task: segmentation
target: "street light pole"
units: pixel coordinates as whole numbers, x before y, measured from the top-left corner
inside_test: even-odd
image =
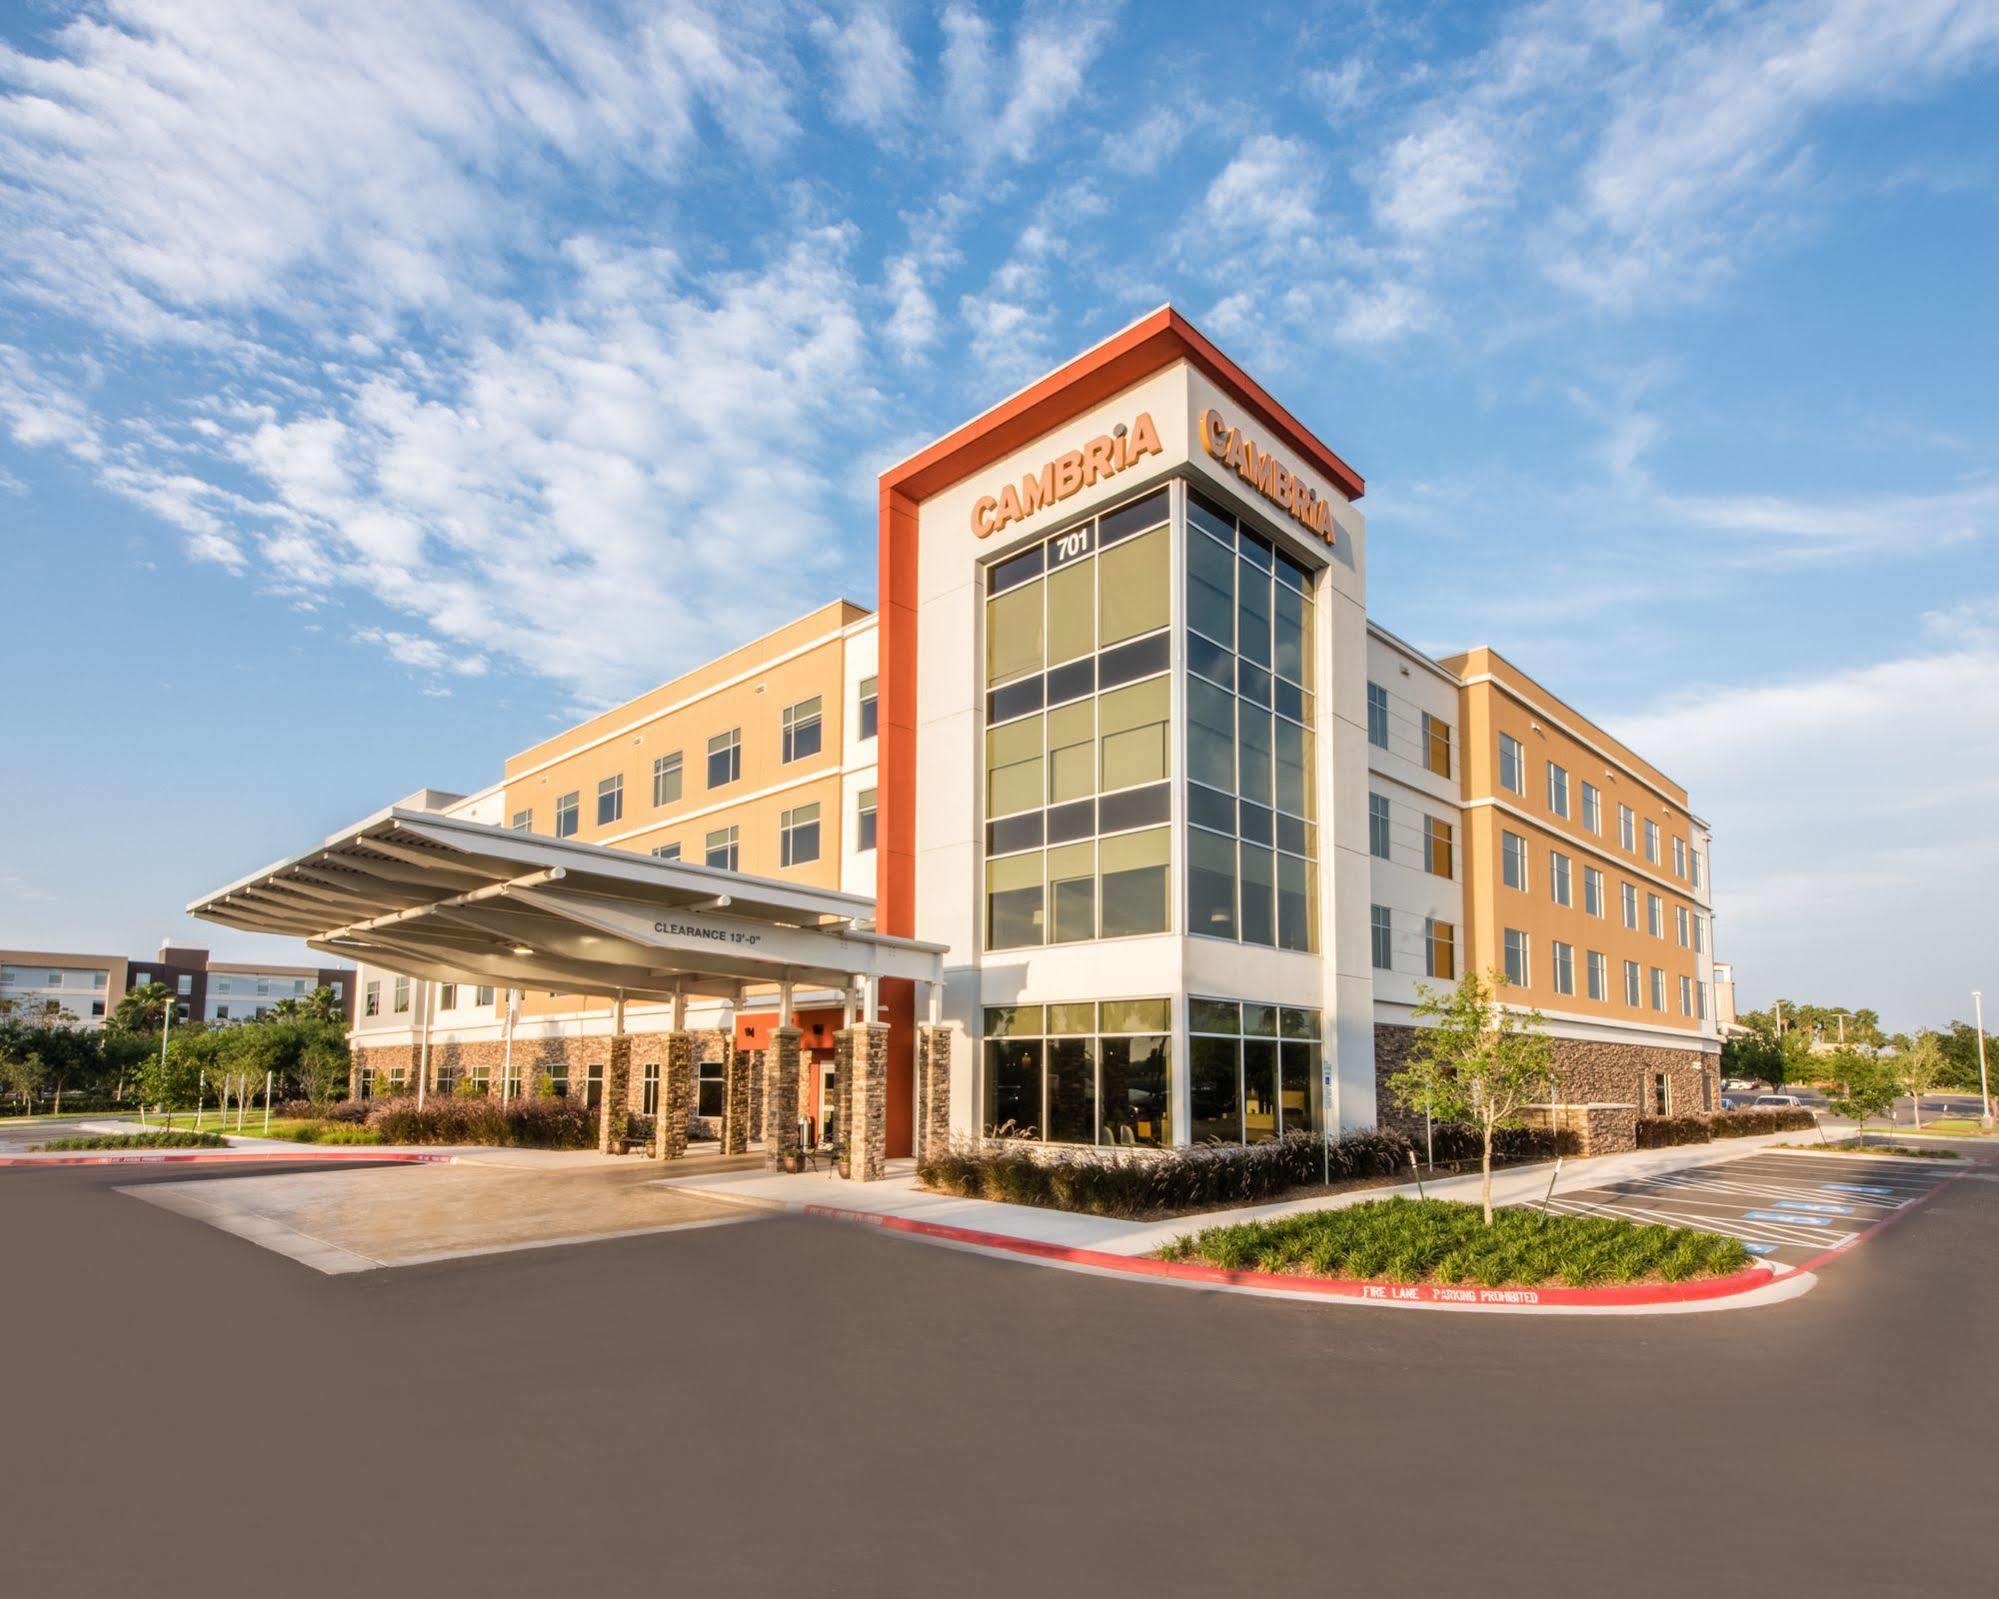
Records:
[[[1985,1037],[1982,1021],[1982,991],[1974,990],[1972,994],[1974,1002],[1982,1103],[1981,1128],[1990,1131],[1995,1124],[1987,1075]]]
[[[163,1005],[162,1047],[161,1052],[161,1079],[164,1084],[167,1064],[168,1046],[172,1016],[174,1007],[171,994]],[[171,1128],[171,1112],[169,1108],[166,1119],[167,1127]],[[199,1124],[199,1104],[197,1104],[197,1128]]]

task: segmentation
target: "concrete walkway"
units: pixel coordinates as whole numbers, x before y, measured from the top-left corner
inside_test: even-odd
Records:
[[[889,1176],[874,1184],[844,1181],[826,1172],[795,1174],[738,1171],[714,1176],[691,1174],[658,1179],[662,1186],[798,1212],[818,1206],[955,1227],[1038,1243],[1135,1257],[1145,1255],[1181,1237],[1213,1227],[1343,1207],[1399,1195],[1418,1197],[1418,1184],[1368,1187],[1263,1205],[1208,1212],[1160,1221],[1133,1221],[933,1194],[918,1187],[912,1160],[890,1161]],[[1791,1132],[1588,1159],[1565,1159],[1553,1190],[1556,1194],[1725,1162],[1810,1135]],[[1494,1173],[1494,1203],[1512,1205],[1538,1203],[1548,1192],[1554,1163],[1539,1163]],[[1477,1203],[1481,1178],[1476,1174],[1425,1181],[1420,1187],[1430,1197]]]

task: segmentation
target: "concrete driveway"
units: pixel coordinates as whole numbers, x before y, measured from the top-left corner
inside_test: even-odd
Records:
[[[493,1150],[440,1165],[367,1167],[133,1184],[121,1192],[259,1244],[325,1273],[346,1273],[445,1260],[463,1256],[755,1220],[768,1213],[762,1208],[708,1194],[683,1192],[657,1183],[663,1167],[649,1160]],[[761,1160],[761,1156],[686,1162],[718,1172]]]

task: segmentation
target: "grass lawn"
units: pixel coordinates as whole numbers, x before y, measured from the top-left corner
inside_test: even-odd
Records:
[[[1958,1151],[1933,1147],[1897,1143],[1885,1138],[1869,1138],[1864,1144],[1855,1138],[1838,1139],[1825,1144],[1790,1144],[1778,1146],[1787,1149],[1819,1150],[1829,1152],[1855,1154],[1859,1153],[1953,1160],[1963,1158]]]
[[[1551,1281],[1575,1287],[1653,1281],[1673,1282],[1733,1273],[1751,1260],[1739,1238],[1605,1217],[1558,1216],[1527,1209],[1500,1209],[1488,1229],[1476,1204],[1394,1198],[1274,1220],[1208,1229],[1160,1250],[1161,1259],[1195,1261],[1223,1268],[1402,1283],[1471,1284],[1488,1287],[1533,1286]]]
[[[84,1110],[66,1109],[59,1115],[53,1111],[36,1113],[32,1115],[13,1114],[0,1116],[0,1128],[11,1127],[31,1127],[37,1124],[56,1120],[65,1121],[84,1119],[111,1119],[120,1120],[134,1118],[137,1112],[129,1110]]]
[[[181,1130],[152,1130],[118,1134],[97,1134],[55,1138],[33,1148],[51,1152],[136,1150],[158,1148],[226,1148],[226,1141],[216,1134]]]
[[[1910,1133],[1934,1134],[1939,1136],[1999,1138],[1999,1128],[1992,1131],[1983,1130],[1976,1119],[1942,1118],[1924,1121],[1920,1129],[1912,1127],[1898,1130]]]

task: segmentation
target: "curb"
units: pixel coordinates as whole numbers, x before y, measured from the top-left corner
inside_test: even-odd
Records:
[[[1778,1276],[1759,1263],[1723,1278],[1688,1283],[1506,1289],[1316,1278],[1221,1268],[1125,1256],[811,1202],[799,1210],[805,1216],[856,1223],[981,1253],[1025,1258],[1063,1268],[1190,1287],[1323,1302],[1331,1301],[1399,1308],[1510,1313],[1541,1312],[1574,1314],[1647,1313],[1736,1308],[1789,1298],[1808,1291],[1816,1279],[1803,1270]]]
[[[62,1167],[88,1165],[177,1164],[430,1163],[451,1163],[451,1155],[391,1151],[378,1153],[316,1152],[303,1147],[297,1151],[181,1150],[83,1151],[0,1157],[0,1168]]]

